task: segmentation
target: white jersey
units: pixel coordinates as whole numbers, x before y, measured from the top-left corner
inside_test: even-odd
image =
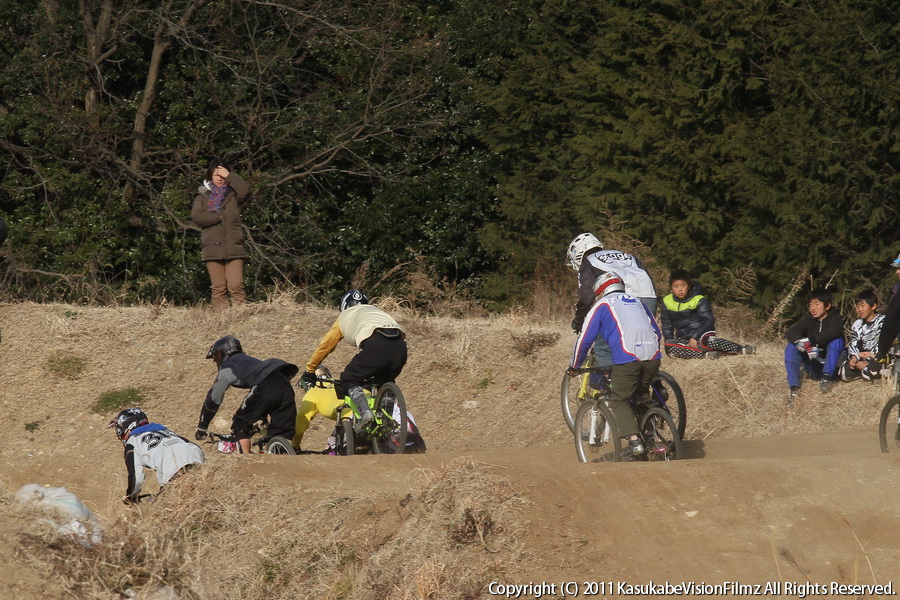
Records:
[[[129,478],[129,485],[125,496],[136,496],[141,490],[144,480],[143,467],[155,470],[160,487],[164,485],[186,465],[204,463],[204,454],[200,447],[159,425],[152,424],[135,430],[136,434],[131,435],[125,445],[125,457]]]
[[[650,276],[638,259],[630,253],[614,250],[601,250],[584,257],[597,272],[606,272],[611,271],[617,274],[623,281],[625,285],[625,292],[633,297],[642,298],[655,298],[656,294],[654,285]]]
[[[868,322],[858,319],[852,323],[851,327],[850,340],[847,347],[847,351],[850,356],[858,357],[861,352],[877,352],[879,335],[880,335],[884,319],[884,315],[880,314],[876,314],[872,320]]]

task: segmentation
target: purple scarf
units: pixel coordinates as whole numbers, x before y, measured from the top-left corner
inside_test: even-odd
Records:
[[[214,213],[220,213],[225,197],[230,189],[230,188],[227,184],[223,186],[216,186],[209,183],[208,187],[210,191],[210,194],[208,202],[208,211]]]

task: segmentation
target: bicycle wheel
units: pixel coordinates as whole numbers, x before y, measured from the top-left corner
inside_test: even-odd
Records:
[[[682,458],[682,445],[680,436],[677,431],[672,414],[658,407],[652,407],[642,416],[639,429],[644,440],[646,461],[668,461]]]
[[[620,439],[614,417],[608,407],[602,402],[584,402],[577,411],[574,424],[574,439],[578,458],[580,462],[615,462],[620,460],[620,454],[628,442]]]
[[[680,386],[672,375],[660,370],[651,383],[651,397],[655,400],[657,404],[661,404],[672,416],[675,423],[679,438],[683,439],[686,429],[687,417],[686,406],[683,392]]]
[[[371,437],[372,452],[376,454],[401,454],[405,452],[408,432],[408,420],[406,404],[402,392],[396,383],[390,382],[380,386],[376,395],[374,411],[377,419],[381,419],[381,423],[374,427],[374,431]]]
[[[266,454],[291,455],[295,455],[295,452],[290,441],[280,436],[273,436],[268,441],[266,447]]]
[[[354,455],[356,451],[355,446],[355,440],[353,428],[353,423],[351,419],[343,419],[340,423],[335,432],[336,436],[336,451],[338,455]]]
[[[564,419],[569,430],[574,433],[574,426],[575,416],[579,408],[586,399],[589,399],[589,390],[588,386],[589,374],[585,373],[574,377],[564,373],[561,388],[561,406]]]
[[[900,395],[895,395],[887,401],[881,413],[879,424],[879,437],[882,453],[900,452]]]

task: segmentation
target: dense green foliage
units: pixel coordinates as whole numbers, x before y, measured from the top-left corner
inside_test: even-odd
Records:
[[[838,288],[883,282],[891,275],[885,263],[896,254],[900,112],[897,105],[900,63],[898,6],[874,2],[686,2],[679,0],[582,3],[550,0],[516,4],[522,13],[502,62],[489,68],[497,84],[484,88],[483,99],[497,113],[484,136],[493,149],[516,157],[500,178],[500,219],[484,241],[512,257],[512,270],[526,274],[540,256],[561,254],[564,242],[582,230],[625,234],[652,246],[653,258],[667,268],[682,266],[715,285],[725,274],[744,267],[757,280],[756,302],[768,307],[807,266],[816,284],[823,284],[835,273]]]
[[[755,285],[746,300],[766,311],[807,271],[817,285],[832,280],[839,289],[884,286],[890,275],[885,262],[897,252],[900,130],[900,7],[875,0],[797,2],[768,0],[562,0],[324,3],[305,0],[266,1],[144,0],[20,3],[0,0],[0,211],[12,226],[3,266],[6,297],[87,301],[196,300],[206,297],[207,278],[199,262],[199,235],[189,218],[190,203],[208,157],[222,155],[254,186],[255,200],[244,212],[251,256],[247,282],[255,295],[285,280],[328,299],[352,283],[379,291],[408,292],[415,275],[455,289],[473,289],[484,301],[518,301],[538,275],[565,276],[561,266],[566,243],[583,230],[642,251],[658,272],[681,266],[701,277],[721,301],[733,299],[735,278]]]

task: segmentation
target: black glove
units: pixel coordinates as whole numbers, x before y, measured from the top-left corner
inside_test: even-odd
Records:
[[[209,436],[207,429],[203,428],[198,428],[195,433],[195,440],[200,441],[205,439]]]
[[[580,332],[582,328],[583,324],[583,320],[581,319],[574,319],[571,324],[571,328],[573,329],[576,334]]]
[[[576,377],[580,374],[578,370],[572,367],[570,367],[566,370],[566,374],[570,377]]]
[[[300,379],[301,383],[306,384],[309,386],[313,386],[317,383],[318,379],[314,372],[305,371],[301,374]]]

